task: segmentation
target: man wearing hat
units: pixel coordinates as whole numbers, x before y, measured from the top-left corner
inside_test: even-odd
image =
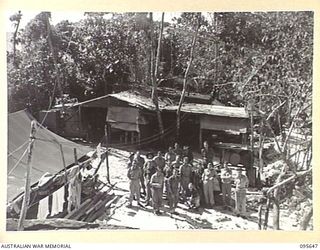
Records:
[[[225,209],[228,209],[226,208],[232,204],[230,204],[231,200],[231,186],[232,176],[232,172],[230,168],[228,168],[232,165],[229,163],[228,164],[224,163],[224,166],[221,171],[221,178],[222,186],[221,184],[223,199],[223,204]]]
[[[191,181],[192,168],[190,164],[189,163],[188,157],[184,157],[183,159],[183,163],[180,167],[179,171],[180,171],[181,180],[182,194],[183,199],[185,199],[188,192],[188,186]]]
[[[241,164],[238,164],[237,167],[237,175],[235,179],[235,212],[237,216],[246,217],[246,193],[249,182],[247,177],[246,175],[242,173],[242,168],[245,167]]]
[[[161,167],[157,166],[155,174],[153,174],[150,180],[150,185],[152,193],[152,200],[154,212],[157,215],[161,215],[160,208],[162,205],[163,186],[164,184],[164,175],[163,175]]]
[[[141,170],[138,165],[138,162],[134,160],[132,163],[132,165],[128,170],[127,176],[129,179],[129,188],[130,192],[129,201],[128,207],[132,207],[132,202],[135,195],[136,197],[136,199],[139,206],[141,206],[140,201],[140,177],[142,173]]]
[[[135,156],[134,154],[133,160],[135,160],[137,162],[138,166],[141,170],[142,173],[140,179],[140,183],[144,196],[146,193],[145,183],[144,179],[143,170],[145,162],[144,158],[140,156],[140,151],[136,151]]]
[[[144,175],[146,186],[146,199],[145,197],[146,206],[150,205],[149,200],[150,202],[151,194],[152,196],[150,182],[152,175],[156,173],[156,164],[153,159],[153,154],[151,153],[149,153],[146,155],[147,159],[144,165]]]

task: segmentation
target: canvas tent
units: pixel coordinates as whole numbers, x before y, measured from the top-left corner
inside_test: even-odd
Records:
[[[75,162],[74,153],[74,148],[77,148],[77,156],[82,156],[90,151],[89,147],[84,146],[74,143],[55,134],[42,126],[37,121],[37,128],[35,136],[35,141],[33,149],[31,165],[32,166],[31,179],[31,184],[35,183],[46,173],[55,174],[64,168],[60,146],[62,146],[63,154],[66,165],[67,166]],[[25,180],[27,160],[27,154],[25,153],[28,147],[28,143],[30,132],[30,127],[31,121],[35,119],[25,110],[24,110],[9,114],[8,119],[8,152],[7,181],[7,200],[8,202],[12,200],[18,195],[24,191]]]

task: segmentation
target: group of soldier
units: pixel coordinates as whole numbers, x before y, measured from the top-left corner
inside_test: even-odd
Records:
[[[151,153],[146,153],[146,161],[141,155],[139,150],[131,154],[127,166],[128,170],[127,175],[129,179],[129,187],[130,193],[128,207],[132,207],[133,200],[136,199],[138,206],[144,207],[152,205],[155,215],[161,215],[160,209],[163,204],[163,198],[168,199],[169,211],[172,214],[177,214],[176,209],[179,202],[186,204],[189,209],[197,210],[201,206],[208,208],[212,208],[216,203],[218,194],[222,191],[222,200],[224,209],[234,210],[236,215],[246,217],[246,190],[248,186],[248,179],[239,166],[236,177],[232,178],[232,173],[230,168],[230,164],[223,163],[221,169],[218,163],[214,164],[214,154],[213,149],[209,147],[208,142],[205,141],[201,153],[202,158],[195,167],[193,159],[193,154],[189,146],[181,148],[178,143],[174,143],[174,147],[170,147],[163,157],[161,150],[155,156]],[[231,206],[231,187],[233,181],[235,185],[235,210]],[[145,204],[141,204],[141,195],[143,195]]]

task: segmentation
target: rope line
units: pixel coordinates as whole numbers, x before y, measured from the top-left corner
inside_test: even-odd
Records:
[[[7,156],[9,157],[13,154],[18,151],[24,146],[28,143],[29,139],[27,140],[21,145],[13,151],[8,154]]]
[[[28,150],[28,147],[23,153],[14,166],[10,171],[8,174],[9,175],[12,173],[19,164],[22,159],[26,154]]]

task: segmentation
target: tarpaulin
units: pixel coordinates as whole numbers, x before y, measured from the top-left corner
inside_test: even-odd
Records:
[[[31,175],[31,184],[35,183],[46,173],[55,174],[64,168],[60,148],[60,144],[62,145],[66,166],[74,163],[74,148],[78,149],[76,154],[80,157],[84,155],[90,151],[90,148],[85,146],[80,145],[63,138],[43,127],[37,122],[37,131],[36,131],[31,163],[32,168]],[[27,152],[23,157],[23,153],[27,150],[31,126],[31,121],[35,119],[26,111],[24,110],[9,114],[8,119],[8,150],[7,183],[7,201],[10,201],[19,194],[24,191],[26,171],[27,167]],[[22,156],[22,160],[17,165],[17,163]]]
[[[135,108],[127,107],[109,107],[107,117],[107,122],[120,122],[129,123],[146,124],[149,122],[140,114],[139,109]]]
[[[111,128],[120,129],[120,130],[129,131],[134,131],[139,132],[139,124],[125,123],[110,123]]]
[[[241,119],[232,117],[202,116],[200,118],[200,128],[203,129],[213,130],[226,131],[230,130],[231,131],[236,131],[241,133],[245,133],[247,132],[248,122],[246,119]]]
[[[144,116],[140,114],[139,109],[135,108],[127,107],[109,107],[107,117],[107,121],[113,129],[114,128],[115,128],[127,131],[135,131],[139,132],[139,124],[143,124],[144,125],[148,123],[148,122],[144,117]]]

